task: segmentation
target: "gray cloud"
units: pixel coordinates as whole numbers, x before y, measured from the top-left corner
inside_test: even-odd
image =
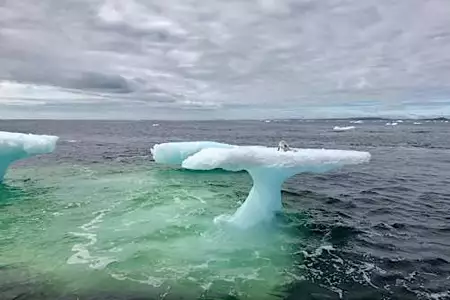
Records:
[[[0,80],[51,87],[57,93],[85,92],[88,105],[102,105],[112,110],[129,109],[129,115],[144,110],[149,117],[158,117],[156,107],[177,113],[201,110],[233,111],[233,107],[238,106],[251,112],[275,108],[297,110],[305,106],[319,103],[323,107],[373,98],[387,106],[405,100],[419,99],[423,105],[437,97],[448,99],[450,71],[450,9],[447,0],[370,0],[366,1],[346,0],[254,0],[250,1],[150,0],[41,0],[0,0]],[[16,92],[13,97],[0,89],[0,118],[15,101],[22,106],[31,103],[29,94]],[[45,102],[40,98],[42,109],[57,114],[47,105],[56,103],[59,109],[80,104],[70,96],[61,96]]]

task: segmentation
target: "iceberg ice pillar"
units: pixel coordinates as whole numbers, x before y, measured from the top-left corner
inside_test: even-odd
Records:
[[[39,135],[16,133],[6,132],[0,131],[0,182],[2,182],[5,174],[10,164],[17,160],[41,154],[53,152],[56,146],[56,143],[59,138],[57,136]]]
[[[2,182],[5,175],[7,169],[10,163],[6,161],[2,161],[1,157],[0,160],[0,183]]]
[[[270,220],[275,213],[282,210],[281,193],[281,188],[283,183],[287,176],[275,170],[267,169],[256,169],[248,171],[253,180],[253,185],[245,201],[232,216],[221,216],[215,220],[224,220],[242,227],[249,227],[264,220]]]
[[[245,201],[232,216],[220,216],[216,221],[225,221],[242,228],[247,228],[272,218],[276,212],[282,210],[281,193],[281,187],[284,181],[295,174],[308,172],[313,173],[320,173],[332,170],[347,165],[369,162],[371,155],[366,152],[339,150],[311,149],[296,149],[286,152],[280,152],[273,148],[257,146],[209,147],[205,143],[203,149],[198,149],[197,153],[189,153],[180,164],[184,169],[203,170],[222,169],[230,171],[237,171],[246,170],[251,176],[253,180],[253,186]],[[170,143],[166,147],[173,149],[186,146],[186,144]],[[154,159],[158,162],[165,162]]]

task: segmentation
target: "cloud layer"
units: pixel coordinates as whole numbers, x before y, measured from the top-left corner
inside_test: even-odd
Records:
[[[253,0],[249,1],[151,0],[22,0],[0,0],[0,117],[99,118],[163,118],[306,117],[391,114],[449,113],[450,71],[450,6],[446,0],[369,0],[365,1],[347,0]]]

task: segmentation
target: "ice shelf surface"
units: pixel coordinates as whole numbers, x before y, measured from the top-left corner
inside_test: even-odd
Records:
[[[370,153],[361,151],[314,149],[295,149],[285,152],[272,148],[260,146],[237,146],[225,144],[206,142],[185,142],[183,143],[169,143],[157,145],[152,150],[156,162],[181,165],[184,169],[199,170],[205,170],[222,169],[230,171],[237,171],[246,170],[251,176],[253,180],[253,186],[245,201],[232,216],[220,216],[216,218],[216,222],[226,222],[241,228],[248,228],[258,223],[272,219],[275,213],[282,209],[281,194],[281,186],[286,179],[298,173],[322,173],[348,165],[361,164],[369,161],[371,157]],[[169,151],[166,153],[158,153],[161,151]]]
[[[184,160],[190,156],[198,152],[203,149],[210,148],[232,148],[236,146],[226,144],[209,141],[199,141],[197,142],[180,142],[168,143],[156,144],[151,150],[151,152],[155,161],[162,164],[177,165],[181,165]]]

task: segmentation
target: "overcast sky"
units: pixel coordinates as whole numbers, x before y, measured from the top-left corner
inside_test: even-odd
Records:
[[[0,0],[0,118],[91,118],[114,119],[171,119],[337,117],[360,116],[421,116],[450,115],[450,4],[448,0],[226,0]]]

